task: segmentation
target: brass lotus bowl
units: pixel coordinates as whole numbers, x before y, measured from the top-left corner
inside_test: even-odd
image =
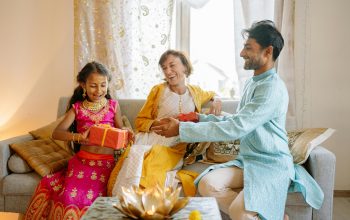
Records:
[[[127,216],[134,219],[169,219],[174,214],[186,206],[189,200],[187,197],[179,199],[179,195],[181,190],[181,187],[174,189],[171,187],[164,188],[157,185],[155,187],[146,189],[141,189],[135,186],[128,188],[122,187],[122,193],[118,196],[119,200],[119,204],[112,205],[122,213]]]

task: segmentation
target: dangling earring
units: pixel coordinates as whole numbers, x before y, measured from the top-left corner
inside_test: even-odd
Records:
[[[84,99],[86,96],[86,90],[87,89],[83,88],[83,94],[82,95]]]

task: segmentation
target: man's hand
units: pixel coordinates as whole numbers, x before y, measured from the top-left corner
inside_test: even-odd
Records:
[[[152,126],[151,130],[155,132],[156,134],[167,137],[173,137],[179,135],[179,122],[177,119],[173,118],[164,118],[159,121],[159,125],[153,126]]]
[[[211,101],[210,105],[209,114],[220,115],[221,113],[222,102],[220,98],[216,97],[212,100],[214,101]]]

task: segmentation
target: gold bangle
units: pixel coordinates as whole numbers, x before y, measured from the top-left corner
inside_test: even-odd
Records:
[[[80,143],[80,136],[82,135],[78,134],[77,143],[81,144]]]
[[[72,137],[72,142],[75,142],[75,134],[73,132]]]

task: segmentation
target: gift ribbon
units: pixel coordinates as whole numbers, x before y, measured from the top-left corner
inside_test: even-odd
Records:
[[[111,129],[111,126],[108,124],[98,124],[97,126],[106,128],[104,131],[101,143],[101,146],[104,146],[105,139],[107,134],[107,131]]]
[[[104,133],[102,139],[101,146],[104,146],[105,139],[107,134],[107,131],[111,128],[106,128],[104,131]]]
[[[102,139],[101,144],[101,146],[104,146],[105,141],[108,130],[112,129],[111,125],[107,124],[99,124],[96,126],[103,127],[105,128]],[[127,134],[128,136],[128,133],[123,133],[123,139],[127,138],[126,137]]]

